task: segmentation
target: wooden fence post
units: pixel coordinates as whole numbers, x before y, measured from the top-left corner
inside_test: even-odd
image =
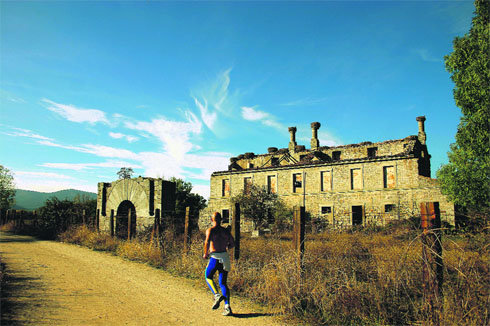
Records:
[[[99,231],[99,221],[100,213],[100,209],[97,209],[96,211],[96,215],[94,223],[95,223],[95,230],[98,231]]]
[[[112,238],[114,235],[114,210],[111,210],[110,215],[110,232]]]
[[[183,250],[184,254],[187,254],[189,247],[189,239],[190,235],[189,230],[190,208],[191,207],[187,206],[185,212],[185,216],[184,235],[184,248]]]
[[[128,241],[130,240],[131,236],[131,208],[129,208],[128,211]]]
[[[235,205],[232,223],[232,235],[234,238],[235,246],[232,250],[232,255],[234,259],[238,260],[240,256],[240,208],[239,203],[235,203]]]
[[[305,231],[305,206],[295,206],[293,212],[293,247],[295,252],[298,256],[297,265],[301,272],[303,266],[304,245]]]
[[[439,319],[443,306],[442,302],[443,296],[442,285],[443,287],[443,270],[442,247],[441,223],[439,206],[439,202],[420,203],[421,213],[421,225],[423,232],[421,237],[422,245],[422,253],[424,298],[427,311],[435,325],[439,325],[440,321]]]

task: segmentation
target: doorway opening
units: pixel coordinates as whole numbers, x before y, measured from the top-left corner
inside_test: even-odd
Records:
[[[117,210],[116,223],[116,235],[118,238],[125,239],[132,238],[136,233],[136,212],[135,207],[130,200],[124,200],[119,206]]]
[[[358,225],[362,225],[363,219],[363,211],[362,206],[352,206],[352,224],[353,226]]]

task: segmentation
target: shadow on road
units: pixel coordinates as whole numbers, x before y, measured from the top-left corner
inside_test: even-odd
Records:
[[[233,313],[232,317],[239,318],[251,318],[258,317],[269,316],[273,316],[273,314],[267,313],[242,313],[244,314],[237,313]]]
[[[14,325],[12,326],[26,325],[25,312],[31,310],[33,306],[43,305],[42,300],[37,299],[32,295],[24,295],[20,301],[19,296],[27,290],[37,289],[35,291],[42,291],[41,285],[39,279],[27,277],[17,277],[14,275],[5,274],[5,265],[1,263],[2,276],[1,283],[1,290],[2,288],[0,299],[1,313],[0,317],[1,325]]]
[[[25,242],[25,243],[29,242],[33,242],[42,241],[31,236],[22,235],[18,235],[8,232],[0,232],[0,243],[17,242]]]

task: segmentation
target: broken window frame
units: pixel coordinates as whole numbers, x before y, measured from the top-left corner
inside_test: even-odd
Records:
[[[395,167],[394,165],[390,165],[388,166],[383,166],[383,188],[386,189],[392,189],[396,188],[396,172]],[[388,173],[390,168],[393,168],[393,183],[391,184],[388,183],[389,179],[389,175]]]
[[[377,156],[378,148],[379,147],[371,147],[367,148],[367,157],[370,158],[375,158]]]
[[[328,192],[333,190],[333,177],[332,179],[333,174],[333,170],[327,170],[323,171],[320,171],[320,191],[323,192]],[[324,180],[324,176],[326,175],[329,175],[330,180],[329,185],[330,186],[326,188],[328,189],[325,189],[324,184],[325,184]]]
[[[384,213],[394,213],[395,211],[395,204],[385,204],[384,207]]]
[[[297,190],[299,189],[303,189],[303,173],[293,173],[292,175],[292,179],[293,193],[299,193],[301,192]],[[300,180],[298,182],[297,178],[299,175]]]
[[[222,223],[229,223],[230,221],[230,210],[228,209],[222,209],[221,216],[222,214]]]
[[[331,214],[332,214],[332,206],[321,206],[320,208],[320,212],[322,215]],[[324,210],[325,208],[325,212]]]
[[[278,187],[277,184],[277,175],[273,174],[275,175],[267,175],[266,180],[267,185],[267,189],[268,193],[272,193],[277,194]],[[273,185],[271,181],[272,181],[273,178],[275,180],[274,187],[272,187]]]
[[[350,171],[350,180],[351,190],[361,190],[363,189],[362,170],[361,168],[351,168]],[[356,183],[355,176],[356,176],[354,171],[358,171],[358,176],[360,179],[358,184],[360,184],[359,187],[355,187]]]
[[[230,184],[230,180],[228,179],[222,179],[222,197],[229,197],[231,193]]]

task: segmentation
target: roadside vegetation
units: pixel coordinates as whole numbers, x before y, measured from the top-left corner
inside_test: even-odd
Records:
[[[296,266],[297,257],[291,249],[291,233],[285,232],[260,238],[241,237],[241,259],[234,262],[234,267],[229,276],[229,283],[234,295],[239,294],[269,306],[271,310],[281,313],[286,317],[301,318],[305,323],[323,325],[411,325],[420,324],[431,325],[431,320],[424,312],[420,231],[416,220],[401,221],[375,230],[366,229],[338,231],[330,230],[317,234],[307,233],[305,246],[304,269],[302,274]],[[444,296],[443,311],[440,317],[441,325],[489,325],[490,276],[488,263],[490,256],[490,238],[488,227],[470,232],[447,231],[443,238],[444,280],[443,292]],[[203,233],[193,234],[188,254],[183,254],[183,237],[170,230],[163,231],[160,236],[152,236],[150,230],[129,241],[113,238],[106,234],[97,232],[84,225],[69,228],[58,236],[59,240],[114,254],[132,260],[146,263],[178,275],[194,279],[205,286],[202,276],[206,263],[202,258]]]

